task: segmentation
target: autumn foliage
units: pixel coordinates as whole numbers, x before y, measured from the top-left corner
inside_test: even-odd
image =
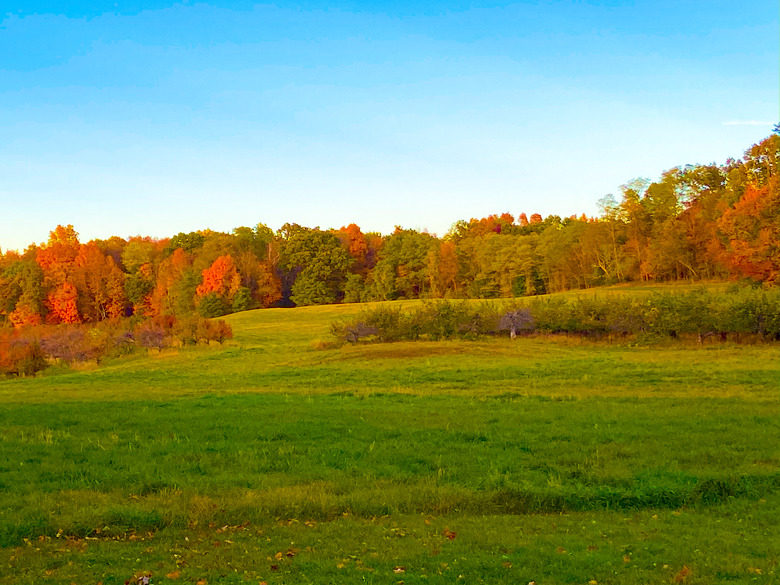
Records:
[[[23,251],[0,254],[0,324],[16,328],[64,324],[92,324],[125,317],[212,317],[254,308],[409,298],[487,298],[520,296],[635,281],[745,279],[772,286],[780,281],[780,193],[778,173],[779,135],[773,135],[746,150],[743,158],[721,165],[684,165],[665,171],[659,180],[633,179],[622,186],[619,198],[609,194],[599,201],[600,216],[543,217],[538,213],[500,213],[458,222],[442,237],[398,226],[390,235],[363,232],[354,222],[332,231],[287,224],[276,232],[262,224],[222,233],[205,230],[158,240],[141,236],[81,242],[73,226],[56,226],[46,242]]]

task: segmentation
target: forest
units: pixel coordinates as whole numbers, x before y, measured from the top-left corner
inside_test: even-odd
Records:
[[[634,179],[622,186],[620,196],[607,195],[598,202],[600,215],[563,217],[505,213],[458,221],[443,237],[400,227],[390,234],[365,233],[354,222],[335,230],[287,223],[276,232],[262,223],[227,233],[205,230],[159,239],[141,236],[81,242],[73,225],[55,227],[46,243],[0,254],[0,327],[23,327],[27,325],[89,323],[124,317],[210,318],[255,308],[421,298],[509,298],[622,283],[742,279],[775,286],[780,279],[780,192],[778,174],[779,132],[746,149],[743,157],[717,165],[681,165],[664,172],[658,180]]]

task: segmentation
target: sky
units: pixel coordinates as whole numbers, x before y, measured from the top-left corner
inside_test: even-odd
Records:
[[[276,230],[287,222],[326,229],[356,223],[365,231],[390,233],[396,225],[444,235],[455,221],[497,213],[556,215],[597,215],[597,200],[637,177],[656,179],[667,169],[684,164],[721,164],[768,136],[780,118],[780,8],[775,0],[744,2],[672,0],[411,1],[407,0],[257,3],[253,1],[0,1],[0,250],[22,249],[45,240],[57,224],[73,224],[82,241],[139,235],[161,238],[201,229],[224,231],[262,223]]]

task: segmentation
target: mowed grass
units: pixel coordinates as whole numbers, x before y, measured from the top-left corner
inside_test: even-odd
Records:
[[[122,583],[141,573],[152,574],[152,583],[539,583],[776,583],[780,536],[780,353],[777,345],[670,344],[660,347],[637,347],[564,338],[406,343],[327,347],[329,322],[362,309],[355,305],[247,312],[228,317],[237,335],[226,345],[165,351],[82,370],[0,383],[0,583]]]

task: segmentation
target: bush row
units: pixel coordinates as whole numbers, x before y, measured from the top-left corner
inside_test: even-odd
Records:
[[[131,354],[139,348],[157,349],[215,341],[222,343],[233,336],[232,328],[226,322],[196,317],[178,320],[169,315],[143,320],[128,319],[105,321],[93,326],[81,325],[65,325],[30,327],[21,329],[0,329],[0,375],[30,376],[44,369],[54,360],[68,364],[93,361],[99,362],[103,359]]]
[[[571,302],[561,297],[539,298],[526,302],[517,301],[501,304],[440,301],[426,303],[418,309],[404,312],[397,308],[381,306],[365,310],[352,320],[332,323],[331,332],[338,340],[357,343],[361,338],[383,342],[424,339],[434,340],[459,338],[463,339],[507,333],[512,337],[536,333],[565,334],[596,338],[635,337],[647,341],[683,336],[694,337],[701,341],[710,336],[737,341],[753,338],[765,340],[780,340],[780,289],[765,290],[745,288],[720,293],[701,289],[685,293],[656,293],[643,297],[625,295],[609,297],[580,298]]]

